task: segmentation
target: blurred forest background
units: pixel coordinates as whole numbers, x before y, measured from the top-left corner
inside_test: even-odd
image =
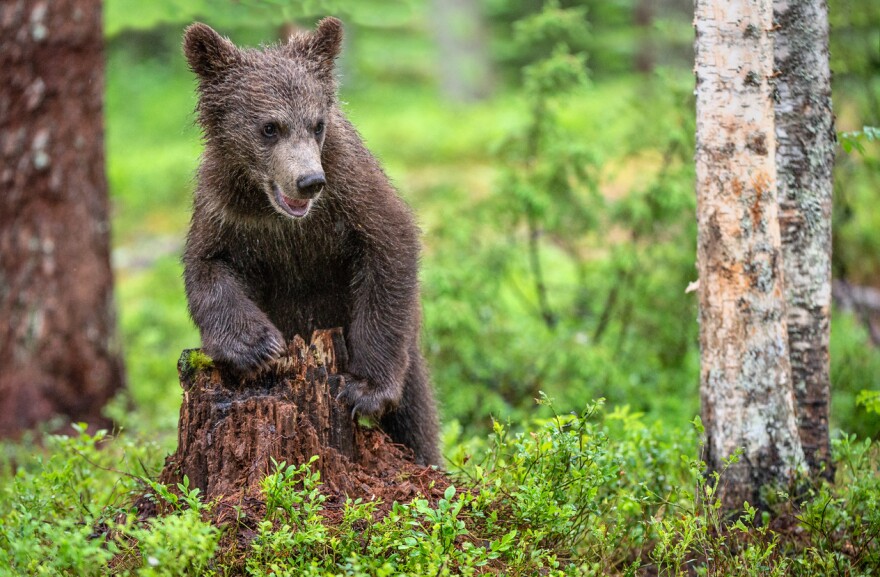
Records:
[[[490,427],[491,417],[520,422],[539,410],[534,400],[542,390],[555,400],[556,411],[578,410],[595,397],[680,427],[698,413],[699,360],[696,297],[685,289],[695,279],[693,37],[691,0],[558,0],[552,26],[541,23],[541,0],[332,1],[104,0],[107,72],[106,145],[113,218],[113,253],[129,390],[107,410],[126,430],[148,432],[165,448],[173,449],[180,396],[175,363],[182,349],[196,346],[200,337],[187,316],[179,258],[190,213],[190,198],[201,145],[194,121],[195,81],[179,49],[183,27],[195,20],[205,21],[240,45],[276,42],[298,26],[310,28],[321,15],[336,15],[346,23],[346,44],[339,68],[343,106],[406,200],[413,206],[423,229],[424,344],[441,404],[447,446]],[[880,147],[877,142],[849,135],[836,158],[833,265],[837,306],[832,321],[832,428],[871,437],[880,432],[880,416],[857,404],[860,392],[879,388],[880,351]],[[834,108],[840,133],[880,125],[880,3],[855,0],[830,0]]]

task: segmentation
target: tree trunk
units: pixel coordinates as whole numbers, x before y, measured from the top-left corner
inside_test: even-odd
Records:
[[[759,504],[761,486],[770,483],[789,484],[803,459],[795,418],[785,317],[781,244],[776,199],[774,112],[769,80],[773,73],[772,8],[770,0],[731,2],[724,0],[697,0],[695,25],[697,132],[696,151],[702,414],[706,432],[706,459],[711,471],[723,470],[723,460],[742,447],[742,459],[727,470],[720,497],[727,510],[740,509],[744,500]]]
[[[474,0],[432,0],[433,27],[439,50],[440,59],[439,66],[441,91],[453,102],[472,102],[486,97],[492,90],[491,68],[485,41],[487,33],[483,29],[483,20],[480,10],[482,5]]]
[[[825,0],[774,0],[776,89],[778,94],[775,105],[779,213],[784,258],[787,319],[791,366],[800,438],[811,473],[832,476],[828,422],[830,394],[829,341],[830,336],[832,172],[835,148],[828,48],[828,14]]]
[[[335,400],[343,385],[347,355],[341,329],[315,331],[309,346],[298,336],[289,344],[290,358],[280,361],[273,371],[244,382],[216,367],[198,350],[184,351],[178,366],[184,398],[180,414],[177,453],[169,458],[160,479],[165,483],[178,482],[186,474],[192,487],[198,487],[208,500],[219,498],[235,501],[245,497],[259,497],[259,481],[273,469],[272,460],[298,465],[309,461],[312,456],[319,456],[317,463],[324,486],[331,492],[370,497],[387,493],[390,489],[376,485],[389,477],[399,486],[409,471],[423,472],[426,468],[415,465],[400,446],[392,446],[389,439],[378,430],[362,428],[352,420],[350,409]]]
[[[64,419],[107,425],[100,412],[104,404],[123,384],[123,367],[117,343],[110,262],[107,185],[104,170],[102,100],[103,96],[103,45],[100,2],[93,0],[19,0],[0,3],[0,152],[3,158],[0,174],[0,320],[0,435],[13,435],[60,414]]]
[[[641,73],[651,73],[654,69],[656,64],[658,47],[654,35],[655,10],[658,8],[656,0],[637,0],[633,6],[633,23],[636,35],[635,70]]]

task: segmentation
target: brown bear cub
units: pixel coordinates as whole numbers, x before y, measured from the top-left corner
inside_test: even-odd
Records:
[[[314,329],[342,326],[349,351],[348,377],[339,399],[352,407],[353,413],[376,418],[393,440],[412,448],[419,463],[440,464],[436,409],[419,343],[421,313],[418,286],[419,232],[410,212],[339,107],[333,64],[341,49],[342,25],[336,18],[325,18],[312,33],[294,35],[287,43],[260,49],[240,49],[206,25],[197,23],[187,28],[184,39],[185,56],[199,80],[197,112],[205,143],[194,199],[194,210],[183,259],[185,283],[191,316],[201,332],[204,350],[216,361],[243,376],[261,371],[286,351],[285,342],[296,334],[308,337]]]

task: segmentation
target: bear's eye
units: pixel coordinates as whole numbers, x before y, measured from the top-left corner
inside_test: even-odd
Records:
[[[271,139],[277,137],[279,133],[278,127],[276,123],[270,123],[272,122],[262,125],[261,132],[264,137]]]
[[[315,126],[314,131],[315,136],[320,136],[324,131],[325,127],[325,123],[322,121],[318,121],[318,122]]]

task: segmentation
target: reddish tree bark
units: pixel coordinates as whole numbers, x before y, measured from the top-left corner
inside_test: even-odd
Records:
[[[0,175],[0,369],[0,435],[13,435],[55,416],[104,426],[100,408],[123,384],[123,368],[116,335],[110,259],[107,186],[104,168],[102,102],[104,85],[101,2],[93,0],[19,0],[0,3],[0,152],[3,160]]]

